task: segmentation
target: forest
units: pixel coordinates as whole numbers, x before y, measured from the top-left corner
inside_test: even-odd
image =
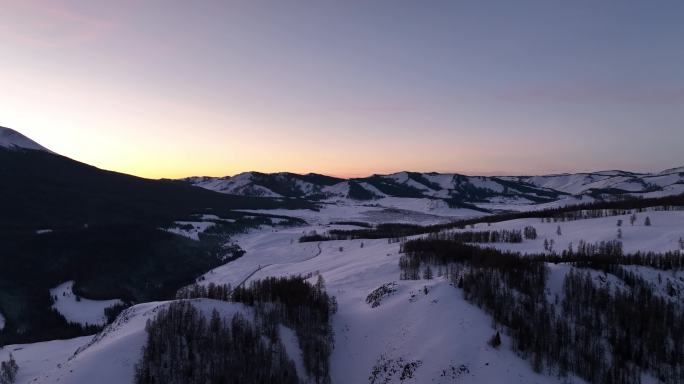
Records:
[[[209,319],[187,301],[177,301],[160,310],[155,319],[146,324],[147,340],[141,361],[137,364],[135,374],[135,384],[203,384],[207,383],[226,384],[254,383],[259,384],[273,383],[294,384],[300,382],[293,362],[288,358],[283,346],[278,339],[266,338],[264,332],[239,313],[228,319],[223,319],[215,309]]]
[[[148,343],[142,360],[139,364],[137,383],[197,382],[206,383],[268,382],[273,383],[299,382],[296,375],[291,375],[288,366],[283,364],[280,352],[276,347],[280,344],[277,325],[281,324],[295,331],[302,353],[305,372],[298,372],[299,378],[307,377],[317,384],[330,384],[330,357],[333,346],[333,333],[330,321],[337,305],[335,299],[326,293],[323,278],[318,274],[316,284],[310,284],[307,279],[314,278],[314,274],[306,276],[272,277],[252,282],[246,287],[210,284],[206,286],[195,284],[179,291],[177,297],[182,300],[204,298],[241,303],[253,309],[255,315],[249,332],[270,340],[271,351],[277,358],[269,364],[263,364],[263,376],[249,378],[257,381],[238,381],[225,381],[224,377],[232,377],[229,368],[196,374],[202,377],[182,381],[186,374],[179,370],[164,374],[164,381],[160,381],[161,375],[152,372],[163,372],[170,358],[168,348],[155,348],[157,342],[165,343],[165,339],[177,340],[184,345],[195,339],[192,334],[206,322],[199,315],[175,325],[173,318],[159,318],[153,325],[152,331],[148,330]],[[252,338],[226,338],[224,342],[232,345],[220,347],[239,351],[243,348],[254,348],[253,344],[245,347],[245,343],[255,343]],[[218,350],[212,347],[206,350],[191,349],[201,355],[206,353],[206,359],[222,359],[213,355]],[[170,328],[162,335],[156,332],[154,327]],[[232,330],[215,327],[216,331],[229,334]],[[267,358],[257,352],[253,359]],[[221,367],[231,367],[226,363],[217,363]],[[279,375],[285,375],[283,381],[278,381]],[[212,334],[205,337],[217,337]]]
[[[593,383],[640,383],[644,372],[666,383],[684,383],[684,307],[677,292],[670,291],[665,295],[656,292],[651,284],[638,274],[624,269],[625,264],[641,265],[668,270],[682,269],[684,256],[679,253],[623,255],[620,242],[584,243],[575,250],[559,255],[547,254],[527,255],[468,245],[456,240],[435,238],[408,241],[402,244],[400,266],[402,279],[432,278],[432,269],[436,267],[461,291],[466,300],[483,309],[510,338],[512,350],[530,361],[534,370],[563,377],[571,373]],[[547,263],[565,263],[570,269],[563,282],[562,299],[551,299],[545,294],[548,271]],[[601,276],[612,275],[621,281],[620,286],[601,284],[592,277],[597,274]]]

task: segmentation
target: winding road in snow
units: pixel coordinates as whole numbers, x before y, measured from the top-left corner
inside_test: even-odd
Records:
[[[242,279],[240,283],[233,288],[234,289],[238,288],[242,286],[252,277],[258,272],[265,268],[269,266],[274,265],[274,263],[269,263],[271,264],[259,265],[258,268],[253,271],[249,274],[243,279]],[[317,252],[315,255],[308,259],[302,261],[307,261],[315,258],[321,255],[322,251],[321,242],[317,242]]]

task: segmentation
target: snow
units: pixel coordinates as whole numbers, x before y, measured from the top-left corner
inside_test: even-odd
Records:
[[[232,177],[212,178],[201,178],[203,179],[192,178],[188,179],[196,186],[228,194],[247,195],[269,197],[283,197],[267,188],[260,185],[253,184],[254,172],[244,172]]]
[[[485,189],[500,193],[504,191],[504,187],[500,184],[495,181],[488,178],[480,177],[470,177],[469,180],[471,184],[477,188]]]
[[[615,188],[637,193],[646,191],[649,185],[652,185],[663,188],[684,182],[684,177],[680,176],[676,168],[656,174],[640,174],[617,171],[605,171],[601,172],[537,176],[527,177],[509,177],[505,179],[515,180],[520,179],[539,187],[542,187],[573,194],[582,194],[594,189],[602,189]],[[676,192],[664,194],[669,195],[676,194]]]
[[[676,271],[672,270],[668,271],[659,270],[649,267],[631,265],[633,266],[623,266],[627,270],[636,273],[650,283],[655,292],[666,298],[668,298],[674,301],[680,301],[684,299],[684,271]],[[668,285],[672,286],[678,294],[672,297],[668,291]]]
[[[364,189],[372,193],[374,196],[379,197],[385,197],[386,195],[374,186],[370,184],[365,182],[362,182],[358,184]]]
[[[48,150],[30,139],[23,135],[18,132],[8,128],[0,127],[0,147],[8,148],[12,149],[15,148],[19,148],[45,151],[49,152]]]
[[[637,219],[632,227],[629,222],[630,214],[618,216],[560,222],[542,222],[537,218],[511,220],[497,223],[475,225],[473,230],[470,226],[463,231],[477,230],[522,229],[526,226],[533,226],[537,231],[538,236],[536,240],[525,240],[521,243],[500,243],[490,245],[497,248],[528,253],[536,253],[543,252],[543,245],[544,239],[554,240],[554,248],[557,252],[567,248],[571,242],[575,247],[581,239],[589,243],[612,240],[617,240],[617,220],[622,220],[622,237],[623,249],[626,254],[638,251],[651,251],[660,252],[671,251],[679,249],[679,238],[684,236],[684,211],[645,211],[636,214]],[[644,226],[645,217],[651,217],[652,226]],[[559,225],[561,229],[561,236],[555,234]]]
[[[426,173],[422,176],[431,182],[440,185],[444,189],[450,190],[454,188],[454,174],[448,174]]]
[[[389,175],[389,179],[390,178],[399,183],[419,190],[425,192],[430,192],[431,190],[425,185],[414,180],[410,178],[407,172],[400,172],[393,174]]]
[[[0,348],[0,361],[8,361],[10,353],[14,357],[19,367],[16,383],[20,384],[31,383],[35,378],[40,377],[57,368],[59,364],[66,362],[71,355],[80,347],[88,343],[92,338],[92,336],[86,336],[67,340],[58,340],[28,344],[7,345]]]
[[[684,172],[684,166],[679,167],[673,168],[672,168],[661,171],[659,174],[663,174],[678,173]]]
[[[320,233],[343,226],[330,226],[333,221],[361,221],[374,223],[398,220],[409,222],[436,222],[460,215],[482,215],[481,212],[451,209],[440,205],[429,206],[430,199],[404,199],[387,197],[364,204],[343,199],[337,203],[323,203],[320,210],[286,210],[248,211],[303,218],[309,223],[301,227],[272,228],[267,226],[234,236],[231,240],[245,250],[243,257],[207,272],[199,284],[213,283],[239,285],[270,276],[306,275],[319,274],[324,278],[327,292],[337,298],[338,312],[332,317],[335,345],[331,358],[332,383],[366,383],[374,367],[387,374],[382,368],[394,364],[416,362],[414,377],[406,383],[483,383],[487,382],[530,383],[582,382],[574,377],[565,379],[534,373],[530,363],[512,352],[509,338],[502,332],[502,346],[494,350],[486,341],[495,333],[490,316],[464,300],[461,291],[439,276],[432,280],[399,281],[399,244],[382,239],[299,243],[298,238],[313,231]],[[116,321],[94,338],[81,338],[59,342],[7,347],[0,351],[0,357],[8,348],[21,348],[14,354],[27,371],[20,371],[21,382],[51,383],[55,382],[77,384],[131,382],[134,368],[146,339],[144,325],[166,302],[140,304],[125,311]],[[684,211],[646,211],[638,213],[634,226],[629,225],[629,215],[561,222],[543,222],[539,219],[522,219],[490,224],[477,224],[474,230],[521,229],[530,224],[537,229],[538,239],[517,244],[494,244],[490,246],[527,253],[542,252],[544,239],[554,239],[556,250],[565,249],[571,241],[575,245],[581,240],[592,242],[616,239],[618,219],[622,219],[623,244],[625,252],[677,250],[679,237],[684,237]],[[684,274],[659,271],[646,267],[628,266],[650,281],[663,296],[668,295],[668,285],[684,293]],[[548,301],[562,300],[563,280],[573,267],[561,264],[547,264],[549,272],[546,289]],[[301,350],[294,330],[279,326],[282,344],[302,377],[304,372]],[[191,301],[205,312],[217,307],[224,316],[251,310],[238,304],[204,299]],[[383,298],[379,306],[374,308],[365,302],[367,295],[382,285],[396,281],[396,292]],[[77,303],[72,297],[70,302],[58,294],[59,302],[70,303],[75,308],[58,310],[73,316],[98,312],[84,299]],[[589,271],[596,282],[619,289],[624,285],[614,276],[595,271]],[[202,216],[202,222],[190,222],[197,234],[218,217]],[[56,288],[72,291],[68,282]],[[646,215],[650,217],[652,226],[643,226]],[[386,377],[388,383],[399,382],[398,377]],[[560,236],[555,233],[559,225],[562,232]]]
[[[308,376],[304,363],[302,350],[301,348],[295,331],[289,328],[279,324],[278,328],[279,332],[279,336],[287,354],[292,361],[294,362],[297,374],[300,379],[305,382],[312,382]]]
[[[349,199],[339,199],[335,202],[327,201],[319,204],[319,211],[301,209],[297,210],[278,209],[264,210],[240,210],[240,212],[249,212],[273,215],[296,217],[304,220],[311,224],[325,224],[336,221],[359,221],[375,223],[411,223],[430,224],[443,223],[463,218],[481,217],[487,214],[480,211],[464,208],[451,208],[442,200],[426,198],[408,198],[386,197],[366,202],[360,202]]]
[[[36,231],[36,234],[40,235],[43,234],[47,234],[53,232],[53,230],[51,229],[41,229]]]
[[[562,174],[535,176],[504,176],[500,177],[468,176],[454,174],[418,173],[430,182],[425,184],[412,179],[408,172],[400,172],[387,175],[373,175],[391,182],[415,188],[421,192],[427,201],[437,199],[448,199],[458,195],[460,188],[475,188],[488,191],[492,194],[483,201],[470,201],[482,208],[511,206],[513,210],[531,209],[539,209],[533,197],[547,197],[524,188],[535,187],[557,195],[557,200],[547,204],[566,205],[582,198],[591,200],[594,193],[598,190],[618,190],[634,196],[645,197],[656,197],[673,195],[684,193],[684,174],[677,173],[678,167],[669,171],[653,174],[618,171],[605,171],[590,173]],[[258,183],[254,172],[245,172],[232,177],[213,178],[207,177],[193,177],[185,179],[197,186],[228,194],[272,197],[277,198],[283,196]],[[303,197],[315,195],[317,200],[325,196],[323,201],[339,203],[347,205],[367,204],[348,198],[350,181],[342,181],[331,186],[306,182],[286,173],[276,173],[268,175],[280,181],[293,184],[300,190]],[[362,178],[354,179],[360,187],[374,194],[376,198],[373,202],[387,198],[392,198]],[[412,203],[406,198],[397,198],[400,202],[395,207],[406,209]],[[520,184],[520,188],[504,185],[503,180]],[[438,213],[449,217],[450,213]]]
[[[656,185],[662,187],[668,186],[673,184],[682,182],[684,178],[683,178],[677,173],[671,173],[673,174],[658,175],[646,177],[642,178],[644,182]]]
[[[509,343],[504,336],[504,346],[498,349],[490,348],[486,342],[496,331],[491,328],[491,319],[477,308],[464,301],[460,291],[444,280],[399,281],[398,244],[388,244],[387,240],[354,240],[304,244],[296,242],[303,230],[322,230],[325,226],[312,226],[305,228],[288,228],[275,233],[253,232],[234,239],[246,252],[242,258],[209,272],[202,283],[229,283],[234,285],[271,276],[284,276],[319,272],[325,280],[327,292],[337,297],[339,308],[333,319],[335,346],[331,360],[332,383],[354,383],[367,382],[369,374],[382,356],[386,359],[423,362],[415,373],[415,383],[444,382],[441,373],[451,367],[466,366],[468,371],[459,377],[459,382],[469,383],[498,382],[505,376],[510,383],[556,383],[559,379],[534,373],[528,362],[519,358],[508,347]],[[381,285],[397,280],[397,293],[382,300],[380,307],[372,308],[365,302],[366,296]],[[430,292],[426,295],[421,292],[424,286],[428,286]]]
[[[147,337],[145,327],[147,320],[155,317],[159,310],[171,302],[152,302],[137,305],[128,309],[121,314],[114,323],[108,326],[100,334],[68,340],[22,345],[7,346],[0,350],[0,359],[12,353],[20,366],[18,383],[44,383],[87,384],[91,383],[106,384],[133,383],[134,366],[139,360]],[[251,317],[251,309],[240,304],[206,299],[197,299],[189,301],[208,318],[215,308],[223,318],[230,318],[237,313],[243,313],[248,321]]]
[[[343,182],[337,183],[331,186],[326,186],[322,188],[322,192],[327,195],[331,195],[339,197],[344,197],[348,195],[349,191],[349,182]]]
[[[107,308],[117,304],[122,304],[122,301],[118,299],[108,300],[93,300],[84,298],[76,299],[77,296],[72,292],[74,281],[67,281],[50,290],[50,294],[56,300],[52,307],[65,317],[68,322],[84,325],[88,324],[93,325],[102,325],[106,324],[106,317],[103,311]]]
[[[206,221],[195,222],[193,221],[177,221],[173,223],[177,226],[162,229],[171,233],[189,238],[196,241],[199,241],[199,234],[202,233],[216,224],[214,222]],[[181,228],[187,226],[193,227],[189,229]]]

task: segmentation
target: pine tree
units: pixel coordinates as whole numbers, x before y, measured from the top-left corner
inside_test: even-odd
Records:
[[[488,342],[489,345],[494,348],[498,348],[501,344],[501,340],[500,333],[497,331],[496,333]]]
[[[644,222],[644,225],[647,226],[651,226],[651,222],[650,217],[647,216]]]
[[[433,279],[433,272],[430,266],[428,265],[427,265],[424,271],[423,278],[429,280]]]
[[[622,232],[621,228],[618,228],[617,233],[617,238],[620,239],[622,238]]]
[[[8,361],[3,361],[0,365],[0,384],[13,384],[16,382],[16,378],[19,367],[11,353]]]
[[[559,237],[560,235],[561,237],[562,233],[561,229],[560,224],[557,228],[556,232]]]

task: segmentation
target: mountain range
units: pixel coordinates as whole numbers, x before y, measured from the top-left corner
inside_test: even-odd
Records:
[[[303,175],[288,172],[272,173],[246,172],[230,177],[191,177],[183,180],[193,185],[227,194],[247,196],[286,197],[328,202],[341,200],[370,201],[392,198],[412,198],[442,200],[452,207],[476,206],[484,208],[491,204],[531,204],[550,203],[563,200],[606,200],[630,197],[658,197],[684,193],[684,166],[655,173],[640,173],[616,170],[584,173],[571,173],[534,176],[470,176],[454,173],[441,173],[401,172],[385,175],[374,175],[362,178],[345,179],[311,173]]]
[[[285,172],[272,173],[246,172],[234,176],[218,177],[199,176],[182,179],[183,183],[228,195],[277,199],[289,198],[321,202],[337,202],[366,203],[391,198],[427,199],[436,202],[443,202],[451,208],[471,208],[487,210],[493,207],[504,209],[508,206],[522,206],[560,202],[567,204],[597,200],[607,200],[634,197],[659,197],[684,193],[684,166],[653,173],[644,173],[616,170],[531,176],[472,176],[455,173],[413,172],[404,171],[385,175],[376,174],[366,177],[346,179],[314,173],[300,174]],[[0,128],[0,148],[15,149],[13,157],[17,157],[16,150],[38,151],[54,161],[66,161],[64,157],[55,154],[20,133],[8,128]],[[141,183],[149,183],[144,179],[110,172],[108,176],[114,176]],[[169,180],[153,181],[156,185],[176,183]],[[184,188],[178,183],[175,188]]]

